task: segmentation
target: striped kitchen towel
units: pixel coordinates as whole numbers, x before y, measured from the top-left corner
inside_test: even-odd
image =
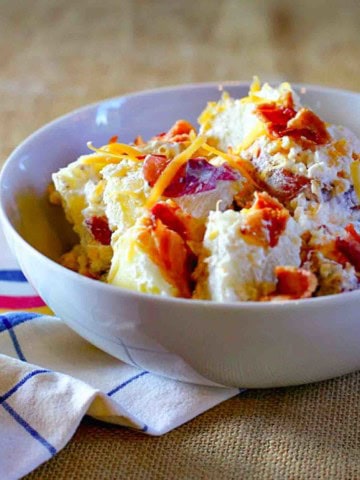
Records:
[[[132,428],[151,435],[161,435],[177,427],[219,403],[239,393],[239,389],[230,389],[192,385],[163,378],[125,364],[94,347],[71,330],[59,319],[51,315],[50,311],[27,282],[6,247],[4,239],[0,231],[0,312],[0,361],[0,480],[16,479],[28,473],[53,456],[70,441],[85,413],[101,420]]]

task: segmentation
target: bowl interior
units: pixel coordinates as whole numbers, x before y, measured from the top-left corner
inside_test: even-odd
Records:
[[[131,142],[137,135],[141,135],[146,139],[169,128],[173,122],[180,118],[184,118],[196,124],[196,119],[208,101],[220,98],[222,88],[235,97],[241,97],[247,94],[248,84],[225,84],[221,86],[217,84],[192,85],[149,91],[109,100],[77,110],[45,126],[23,142],[11,155],[2,172],[0,205],[7,218],[15,229],[25,240],[42,253],[55,260],[76,240],[60,209],[50,205],[47,200],[47,189],[53,172],[73,161],[82,154],[89,153],[85,143],[90,140],[96,145],[104,145],[112,135],[118,135],[121,142]],[[358,113],[360,108],[360,95],[352,92],[309,86],[296,86],[295,88],[304,105],[309,105],[326,121],[347,126],[360,136],[360,121]]]

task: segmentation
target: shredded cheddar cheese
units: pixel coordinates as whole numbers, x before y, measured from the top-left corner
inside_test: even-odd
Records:
[[[264,99],[253,94],[251,95],[250,95],[241,99],[240,102],[240,103],[244,104],[249,103],[259,104],[264,102]]]
[[[360,161],[355,161],[350,164],[350,172],[354,187],[355,192],[360,202]]]
[[[189,145],[186,149],[174,157],[170,163],[168,164],[159,177],[156,182],[146,203],[146,207],[150,209],[157,201],[171,182],[174,177],[178,171],[191,157],[195,152],[205,144],[206,140],[203,136],[198,136],[193,143]]]
[[[91,150],[102,155],[114,158],[118,160],[122,160],[125,158],[135,161],[142,161],[137,156],[141,156],[141,152],[134,148],[126,144],[112,143],[104,147],[98,148],[94,147],[91,142],[87,142],[87,147]]]
[[[250,87],[248,96],[245,97],[240,100],[241,103],[260,103],[264,101],[264,99],[256,95],[257,92],[260,92],[261,88],[261,84],[259,79],[257,76],[253,76],[253,81]]]
[[[121,143],[111,143],[105,147],[106,151],[110,151],[112,153],[117,154],[121,154],[126,153],[127,155],[131,155],[136,157],[142,155],[141,151],[129,145]]]
[[[260,91],[261,89],[261,83],[258,76],[254,76],[253,79],[252,83],[250,87],[250,93],[254,93]]]
[[[214,116],[214,111],[216,106],[216,102],[208,102],[207,106],[198,118],[198,121],[200,125],[206,125],[211,121]]]

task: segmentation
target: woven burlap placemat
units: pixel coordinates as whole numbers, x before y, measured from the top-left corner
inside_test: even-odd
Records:
[[[162,437],[150,437],[122,428],[85,419],[70,444],[54,458],[26,477],[27,480],[54,479],[58,480],[79,479],[240,479],[360,479],[360,372],[340,378],[311,385],[271,390],[257,390],[249,391],[229,400],[174,431]]]

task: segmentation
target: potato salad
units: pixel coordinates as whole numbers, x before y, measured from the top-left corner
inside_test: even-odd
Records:
[[[166,131],[146,140],[138,135],[131,144],[121,143],[121,137],[113,136],[106,145],[98,146],[88,143],[89,152],[52,175],[49,197],[51,202],[61,206],[79,239],[78,243],[60,258],[62,265],[83,275],[120,287],[147,294],[222,302],[291,300],[339,293],[359,289],[360,258],[360,141],[348,128],[330,124],[305,105],[287,82],[274,88],[255,79],[246,98],[234,99],[224,92],[221,98],[209,103],[199,117],[198,127],[181,118]]]

